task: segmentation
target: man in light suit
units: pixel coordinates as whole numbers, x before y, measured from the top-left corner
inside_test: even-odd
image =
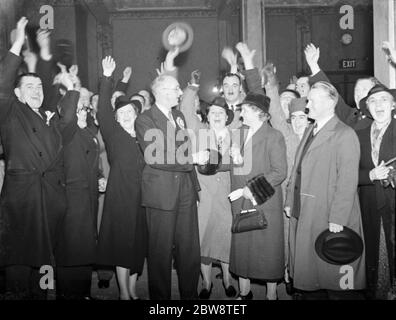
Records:
[[[137,138],[145,157],[146,164],[142,177],[142,204],[146,209],[149,234],[148,263],[149,290],[151,300],[169,300],[171,296],[171,280],[172,256],[174,256],[178,275],[180,295],[181,299],[196,299],[200,267],[200,251],[197,212],[197,206],[199,185],[193,165],[194,161],[203,165],[208,159],[207,152],[196,155],[185,157],[177,151],[180,147],[189,145],[190,143],[183,114],[174,108],[178,105],[182,93],[179,83],[174,77],[167,75],[161,75],[153,81],[152,90],[157,103],[150,109],[141,114],[136,121],[136,128]],[[159,141],[152,142],[152,135],[159,134]],[[183,141],[176,140],[176,135],[185,137]],[[152,153],[154,144],[158,142],[158,148]]]

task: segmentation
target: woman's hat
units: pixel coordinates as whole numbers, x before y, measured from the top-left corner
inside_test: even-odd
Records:
[[[115,110],[115,112],[121,108],[128,105],[134,105],[138,108],[137,104],[141,102],[137,101],[132,101],[128,99],[124,96],[120,96],[120,97],[116,99],[115,104],[114,112]]]
[[[298,98],[291,100],[289,107],[288,106],[289,112],[289,119],[286,120],[288,121],[286,122],[291,123],[291,117],[292,113],[299,111],[303,112],[308,115],[309,111],[307,108],[308,101],[307,98],[303,97],[305,98]]]
[[[215,106],[216,106],[220,107],[224,109],[226,113],[228,118],[227,117],[226,126],[227,126],[232,123],[232,122],[234,118],[234,113],[228,106],[225,99],[222,97],[216,97],[212,102],[206,109],[207,113],[208,114],[210,110],[210,107]]]
[[[220,166],[222,160],[222,156],[220,152],[217,150],[211,149],[207,149],[208,152],[209,150],[209,161],[204,165],[198,165],[197,168],[198,172],[202,174],[203,175],[212,175],[216,174],[218,169]]]
[[[334,233],[327,229],[320,234],[317,239],[315,243],[315,248],[316,252],[321,259],[331,264],[338,265],[343,265],[348,264],[358,259],[362,255],[363,251],[363,242],[360,236],[354,231],[347,227],[344,227],[342,231],[338,233]]]
[[[366,97],[362,99],[361,100],[359,103],[359,107],[362,112],[367,116],[370,116],[368,117],[372,118],[371,114],[368,109],[367,102],[367,101],[371,95],[381,92],[387,92],[392,95],[396,102],[396,89],[390,89],[385,86],[382,84],[377,84],[372,88],[371,88]]]
[[[165,48],[169,51],[173,50],[175,47],[179,47],[179,51],[182,52],[187,51],[191,46],[193,42],[194,35],[192,27],[188,24],[184,22],[175,22],[168,26],[164,31],[162,37],[162,41]]]
[[[240,106],[246,104],[250,104],[255,106],[267,113],[269,113],[270,99],[270,98],[263,94],[252,93],[248,93],[245,98],[243,102],[236,106]]]

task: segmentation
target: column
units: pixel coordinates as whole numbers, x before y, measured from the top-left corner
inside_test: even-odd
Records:
[[[247,43],[250,49],[256,49],[255,64],[260,70],[264,66],[266,59],[266,52],[265,29],[265,17],[264,0],[242,0],[242,19],[243,41]]]

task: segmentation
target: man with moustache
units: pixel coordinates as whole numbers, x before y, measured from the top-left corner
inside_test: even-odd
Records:
[[[229,126],[230,129],[237,129],[241,127],[242,123],[240,120],[240,114],[241,110],[237,105],[241,103],[243,99],[242,94],[243,90],[242,89],[242,80],[238,74],[232,73],[228,73],[223,77],[222,88],[223,94],[227,104],[228,108],[232,110],[235,116],[233,122]]]

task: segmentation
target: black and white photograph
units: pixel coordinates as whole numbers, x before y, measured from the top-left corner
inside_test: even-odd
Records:
[[[112,301],[143,310],[141,320],[156,316],[163,319],[226,316],[240,320],[253,312],[248,306],[256,299],[255,307],[262,312],[272,301],[396,301],[395,231],[396,199],[396,0],[0,0],[0,306],[8,301],[79,301],[85,304]]]

